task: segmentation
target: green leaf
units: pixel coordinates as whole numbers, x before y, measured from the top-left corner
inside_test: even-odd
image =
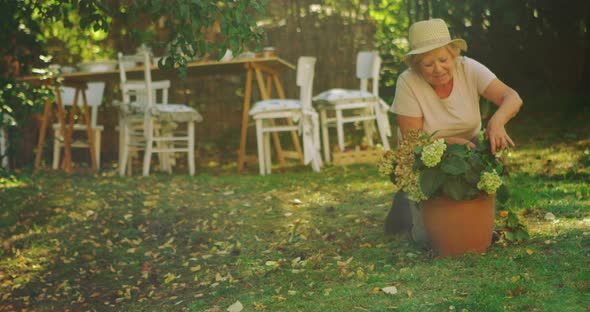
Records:
[[[455,144],[451,144],[447,146],[446,153],[457,156],[464,157],[468,156],[468,148],[464,145]]]
[[[464,199],[469,200],[477,198],[480,194],[480,192],[475,185],[472,187],[466,188]]]
[[[516,241],[523,241],[529,238],[529,235],[527,231],[523,229],[518,229],[515,233],[515,235],[514,236]]]
[[[474,154],[469,157],[468,161],[471,167],[475,170],[479,172],[481,172],[483,168],[484,164],[482,160],[478,154]]]
[[[452,177],[447,178],[443,186],[443,193],[448,196],[456,200],[465,200],[467,197],[466,186],[462,183],[460,179],[454,176],[450,176]]]
[[[504,232],[504,236],[506,240],[510,241],[514,241],[514,234],[511,232]]]
[[[502,174],[504,169],[503,165],[501,164],[503,163],[498,162],[496,165],[495,170],[497,174],[498,172],[498,175]]]
[[[456,157],[447,157],[442,159],[441,169],[446,173],[448,173],[454,175],[459,175],[465,173],[469,168],[469,164],[463,159]]]
[[[423,171],[420,178],[420,187],[423,193],[428,197],[429,197],[435,193],[443,183],[445,180],[445,174],[437,168],[428,168]]]
[[[518,216],[511,212],[510,212],[507,218],[506,225],[510,228],[515,228],[519,225],[519,221]]]
[[[508,200],[510,196],[508,189],[503,183],[498,189],[496,192],[496,200],[501,204],[505,204]]]
[[[464,177],[466,182],[471,185],[476,185],[479,181],[481,173],[481,172],[480,168],[472,166],[465,172]]]

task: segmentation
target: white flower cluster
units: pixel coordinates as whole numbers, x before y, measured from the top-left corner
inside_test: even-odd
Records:
[[[447,147],[443,139],[439,139],[425,146],[422,151],[421,159],[424,164],[428,167],[434,167],[440,162],[446,148]]]
[[[502,185],[502,181],[498,174],[497,174],[495,170],[491,171],[493,172],[483,172],[477,185],[477,189],[484,191],[488,194],[495,194],[497,189]]]

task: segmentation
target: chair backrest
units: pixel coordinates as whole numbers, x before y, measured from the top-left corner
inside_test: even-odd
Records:
[[[87,85],[87,90],[85,91],[87,100],[87,103],[91,110],[91,126],[96,128],[97,124],[98,106],[102,105],[105,87],[105,82],[88,82]],[[62,101],[63,106],[70,106],[74,104],[75,94],[75,88],[71,87],[62,86],[60,90]],[[77,102],[78,106],[82,106],[83,102],[82,95],[80,94]]]
[[[299,57],[297,67],[297,77],[296,82],[300,89],[300,101],[303,109],[308,109],[312,107],[312,91],[313,85],[314,73],[316,58],[314,57],[302,56],[304,57]]]
[[[146,136],[152,132],[152,108],[156,103],[156,90],[152,89],[151,66],[151,54],[147,51],[142,51],[135,55],[123,55],[122,53],[118,53],[118,57],[121,82],[121,90],[124,104],[129,105],[131,102],[131,96],[135,97],[135,102],[144,106],[143,108],[144,120],[144,133]],[[124,63],[127,61],[130,65],[129,61],[135,61],[134,68],[138,61],[143,63],[143,70],[144,72],[143,83],[133,82],[127,79],[126,74],[126,70],[130,67]],[[167,95],[163,95],[163,98],[167,99]]]
[[[118,53],[118,65],[120,73],[120,84],[123,103],[128,104],[134,102],[143,104],[152,103],[168,104],[168,88],[171,86],[169,80],[161,81],[159,85],[152,87],[151,72],[151,61],[152,55],[147,51],[142,51],[137,54],[131,55],[123,55],[122,53]],[[138,62],[144,64],[144,75],[141,81],[145,83],[138,83],[138,80],[127,80],[127,76],[126,71],[137,66]],[[148,89],[152,90],[150,102],[148,100],[146,91],[148,87],[146,83],[149,80],[151,87]],[[158,103],[156,93],[160,92],[160,98]]]
[[[377,52],[371,51],[362,51],[357,54],[357,61],[356,74],[358,79],[360,79],[360,89],[364,91],[368,91],[368,80],[371,79],[372,87],[372,93],[378,96],[378,88],[379,76],[381,64],[381,59]]]
[[[118,66],[120,74],[120,79],[121,83],[123,83],[127,82],[127,80],[126,71],[132,68],[136,67],[137,63],[139,62],[143,62],[143,55],[139,55],[135,54],[131,55],[125,55],[119,51],[118,56]]]

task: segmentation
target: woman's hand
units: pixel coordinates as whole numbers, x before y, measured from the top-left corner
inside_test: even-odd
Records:
[[[466,143],[469,149],[474,148],[476,147],[474,143],[468,140],[462,138],[456,137],[448,137],[444,139],[447,144],[449,144],[466,145]]]
[[[485,90],[482,96],[499,106],[498,110],[497,110],[489,121],[486,128],[486,136],[490,141],[491,151],[494,155],[497,151],[506,149],[510,145],[515,146],[515,145],[505,130],[505,124],[516,115],[522,105],[522,100],[516,91],[506,85],[498,79],[494,79]]]
[[[510,146],[508,145],[515,146],[515,144],[507,133],[503,124],[494,122],[491,119],[486,128],[486,137],[489,139],[491,148],[491,153],[494,154],[498,151],[504,150]]]

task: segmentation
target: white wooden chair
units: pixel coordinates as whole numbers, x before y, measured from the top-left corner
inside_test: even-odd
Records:
[[[271,160],[270,133],[274,132],[297,131],[302,135],[304,154],[304,164],[311,164],[313,170],[319,173],[322,163],[320,152],[319,121],[317,112],[313,109],[311,101],[314,72],[316,57],[299,57],[297,67],[297,84],[300,88],[300,96],[299,100],[293,99],[271,99],[257,102],[249,112],[256,123],[257,143],[259,163],[260,175],[271,174]],[[276,121],[285,119],[294,121],[292,124],[283,124],[279,125]]]
[[[145,144],[145,140],[143,132],[143,114],[137,112],[138,108],[147,103],[145,92],[146,87],[144,79],[136,80],[128,80],[126,71],[135,68],[144,62],[144,55],[140,54],[125,55],[119,52],[118,55],[118,65],[120,76],[120,84],[123,102],[119,103],[119,125],[117,129],[119,132],[119,166],[120,174],[123,175],[126,169],[128,175],[132,175],[132,166],[126,166],[131,162],[131,158],[139,151],[143,151]],[[170,80],[162,80],[158,81],[152,81],[153,97],[158,104],[168,104],[168,90],[171,85]],[[166,155],[159,155],[161,169],[171,172],[171,165],[169,159]],[[126,149],[128,153],[127,159],[123,160],[123,153]],[[160,101],[157,100],[159,94]]]
[[[119,52],[119,63],[121,78],[121,89],[123,101],[120,106],[119,126],[120,130],[120,157],[119,172],[123,176],[129,165],[130,152],[144,151],[143,170],[143,176],[149,175],[152,154],[157,153],[160,157],[160,166],[170,173],[175,152],[186,152],[190,175],[194,175],[195,169],[194,151],[195,147],[194,123],[202,121],[202,116],[194,109],[188,106],[180,104],[167,104],[170,80],[152,81],[151,76],[151,56],[145,52],[140,55],[144,68],[144,80],[127,80],[125,70],[134,64],[130,60],[137,59],[137,56],[125,56]],[[156,103],[157,91],[161,91],[161,103]],[[181,130],[178,126],[183,123],[187,125]]]
[[[91,126],[94,146],[94,150],[96,155],[97,167],[100,168],[101,140],[101,134],[105,127],[97,124],[98,112],[98,107],[102,104],[105,86],[105,82],[88,82],[86,91],[87,103],[90,110]],[[53,160],[52,169],[58,169],[60,161],[61,150],[63,147],[63,135],[61,132],[61,127],[59,123],[55,123],[51,126],[54,132],[53,149]],[[74,102],[76,89],[71,87],[60,87],[63,106],[71,106]],[[75,139],[71,144],[71,148],[89,148],[88,141]],[[84,132],[85,137],[87,128],[85,124],[75,123],[73,126],[73,132]],[[82,97],[79,93],[77,106],[82,108]]]
[[[377,52],[364,52],[357,53],[356,75],[360,82],[359,90],[339,89],[330,89],[312,98],[317,105],[320,115],[324,154],[324,160],[330,163],[330,148],[328,127],[335,127],[337,131],[338,145],[340,151],[345,151],[344,134],[344,124],[362,122],[368,145],[373,146],[374,120],[377,124],[377,130],[380,136],[385,151],[390,149],[387,137],[391,135],[391,131],[387,114],[389,107],[384,101],[380,99],[378,94],[381,60]],[[367,91],[369,80],[371,80],[372,92]]]

